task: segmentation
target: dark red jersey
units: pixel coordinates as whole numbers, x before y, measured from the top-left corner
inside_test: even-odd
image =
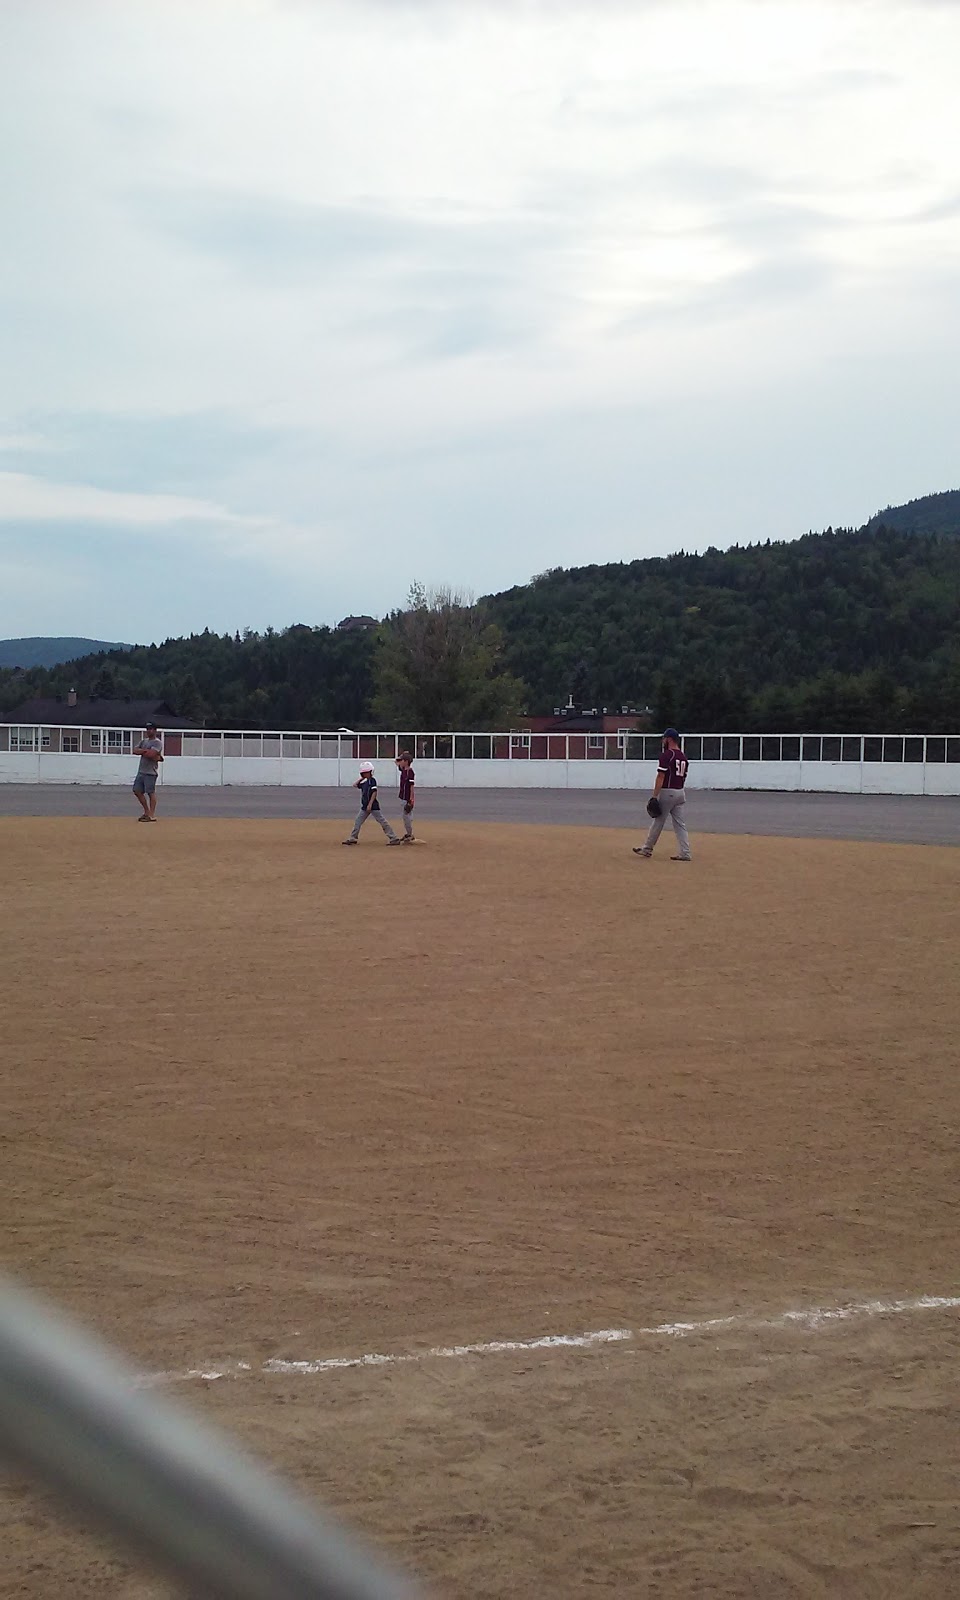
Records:
[[[671,748],[661,752],[658,770],[665,775],[662,788],[672,790],[680,790],[684,788],[689,762],[681,749]]]
[[[415,775],[412,767],[400,768],[399,781],[399,797],[402,802],[409,803],[413,801],[413,792],[415,781]]]

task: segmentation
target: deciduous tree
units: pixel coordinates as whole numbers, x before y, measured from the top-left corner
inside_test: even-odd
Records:
[[[448,588],[429,590],[414,583],[405,609],[394,612],[384,624],[374,668],[374,719],[381,727],[435,730],[507,728],[517,719],[524,700],[524,684],[503,667],[503,641],[499,628],[490,622],[483,607],[474,606],[470,597]]]

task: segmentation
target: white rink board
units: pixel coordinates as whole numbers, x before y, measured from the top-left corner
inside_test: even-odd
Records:
[[[693,790],[749,790],[851,794],[960,796],[960,762],[691,761],[687,785]],[[653,760],[538,760],[529,758],[432,760],[420,757],[415,761],[418,783],[424,788],[647,791],[652,787],[656,768]],[[347,788],[357,780],[358,762],[355,758],[208,755],[168,755],[160,770],[160,787],[235,787]],[[0,750],[0,783],[132,786],[138,761],[131,755]],[[392,759],[374,763],[383,788],[393,793],[397,776]]]
[[[934,764],[908,763],[864,763],[862,770],[862,783],[858,792],[869,794],[916,794],[920,793],[957,794],[960,790],[957,784],[958,767]],[[930,788],[931,779],[936,780],[939,775],[954,776],[954,788]]]
[[[960,781],[957,765],[927,764],[924,776],[925,782],[924,793],[933,796],[957,796],[960,792]],[[865,785],[863,792],[879,793],[905,792],[901,790],[867,790]],[[915,793],[915,789],[909,789],[907,793]]]
[[[166,758],[161,769],[160,786],[207,787],[222,787],[222,763],[219,757]]]

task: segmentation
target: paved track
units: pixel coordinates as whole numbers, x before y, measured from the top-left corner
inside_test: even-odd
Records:
[[[798,794],[746,791],[701,791],[692,793],[688,805],[690,831],[952,845],[960,845],[960,802],[959,798]],[[430,819],[490,822],[520,822],[619,827],[637,832],[646,826],[642,794],[622,791],[430,789],[423,785],[417,813],[418,828],[427,834]],[[162,817],[256,818],[343,818],[345,825],[355,811],[349,790],[314,788],[170,787],[161,792]],[[135,803],[126,786],[46,785],[0,785],[0,816],[137,816]],[[391,795],[384,807],[392,818],[399,810]]]

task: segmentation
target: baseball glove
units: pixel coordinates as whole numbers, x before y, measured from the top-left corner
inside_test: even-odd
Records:
[[[646,806],[646,810],[649,816],[654,817],[658,817],[663,813],[659,799],[655,796],[651,796],[648,800]]]

